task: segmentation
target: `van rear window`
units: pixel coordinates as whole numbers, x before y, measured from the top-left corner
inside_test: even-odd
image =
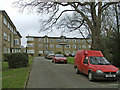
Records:
[[[97,65],[110,65],[110,62],[104,57],[89,57],[89,60],[90,64]]]

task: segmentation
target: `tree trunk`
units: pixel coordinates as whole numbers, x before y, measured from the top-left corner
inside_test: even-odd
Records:
[[[91,49],[94,50],[101,50],[101,45],[100,42],[101,44],[100,39],[100,28],[99,30],[95,29],[94,29],[92,33],[92,44]]]

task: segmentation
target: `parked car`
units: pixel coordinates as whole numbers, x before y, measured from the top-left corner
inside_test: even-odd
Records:
[[[47,58],[48,53],[47,55],[46,53],[44,57]]]
[[[67,58],[63,56],[65,55],[61,54],[54,54],[56,55],[52,58],[52,62],[57,63],[58,63],[62,62],[67,64]]]
[[[47,54],[46,58],[49,59],[53,59],[51,58],[55,55],[53,54]]]
[[[120,70],[116,67],[110,64],[110,62],[105,58],[101,52],[102,51],[88,50],[78,50],[75,56],[74,64],[74,68],[75,68],[77,74],[79,73],[83,73],[87,75],[88,75],[88,79],[91,81],[96,80],[104,80],[102,79],[107,80],[116,80],[120,79]]]

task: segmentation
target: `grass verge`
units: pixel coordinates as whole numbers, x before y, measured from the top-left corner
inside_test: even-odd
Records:
[[[74,64],[74,57],[67,57],[67,62],[70,64]]]
[[[27,79],[30,68],[30,67],[32,64],[32,59],[30,59],[29,62],[29,66],[27,67],[14,69],[10,69],[8,66],[8,63],[6,62],[3,63],[2,68],[2,88],[24,88],[26,80]]]

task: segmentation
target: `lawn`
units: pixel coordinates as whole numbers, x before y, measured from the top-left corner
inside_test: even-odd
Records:
[[[11,69],[8,67],[8,63],[6,62],[3,63],[2,68],[2,88],[24,88],[26,80],[27,80],[28,74],[30,70],[30,66],[32,65],[32,59],[30,59],[29,62],[29,66],[24,68]]]
[[[67,62],[70,64],[74,64],[74,57],[67,57]]]

